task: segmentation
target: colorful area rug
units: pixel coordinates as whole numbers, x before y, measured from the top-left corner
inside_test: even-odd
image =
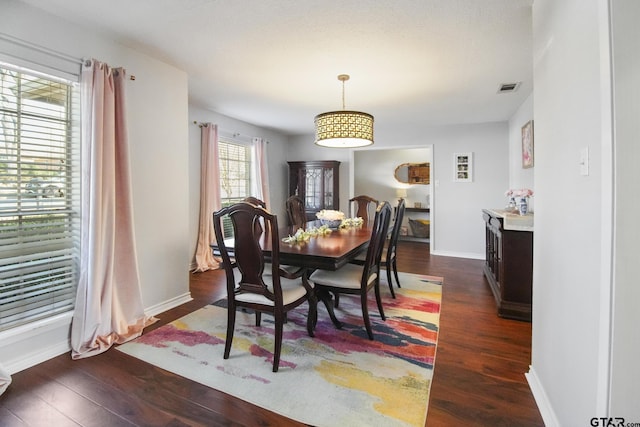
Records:
[[[379,318],[373,295],[370,299],[370,311],[375,341],[367,339],[358,298],[342,296],[336,314],[344,324],[342,331],[335,329],[321,303],[318,307],[318,321],[315,338],[308,337],[306,329],[306,304],[289,313],[285,328],[279,372],[272,373],[273,329],[272,316],[263,315],[261,327],[255,327],[255,315],[239,311],[231,354],[228,360],[223,359],[226,325],[225,300],[205,307],[119,347],[121,351],[172,372],[303,423],[315,426],[421,426],[425,424],[439,328],[442,278],[400,273],[401,288],[396,290],[396,300],[389,296],[385,277],[382,284],[386,322]]]

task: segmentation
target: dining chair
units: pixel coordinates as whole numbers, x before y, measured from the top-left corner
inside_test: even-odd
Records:
[[[234,332],[237,308],[246,308],[254,310],[256,314],[256,327],[260,326],[262,312],[271,313],[275,320],[274,332],[275,336],[273,364],[273,372],[278,372],[283,334],[283,325],[286,321],[286,313],[305,302],[309,305],[307,328],[309,336],[314,337],[314,326],[316,318],[317,302],[312,283],[307,280],[306,273],[295,279],[284,278],[279,262],[279,238],[277,217],[263,208],[247,202],[242,202],[221,209],[213,214],[214,229],[226,276],[227,290],[227,307],[228,315],[224,359],[229,358]],[[234,241],[233,248],[235,269],[231,261],[230,250],[225,243],[222,222],[224,217],[230,218],[234,229]],[[271,257],[268,265],[260,244],[262,240],[271,244]],[[260,220],[266,225],[262,231],[257,230],[254,224]]]
[[[395,299],[395,294],[393,287],[391,276],[391,272],[392,270],[398,288],[401,287],[398,275],[397,264],[397,247],[405,211],[405,200],[401,199],[396,209],[393,227],[390,238],[388,239],[381,258],[381,267],[386,269],[387,279],[392,297]]]
[[[263,201],[253,196],[247,196],[249,197],[245,197],[242,201],[248,203],[250,203],[254,205],[259,206],[266,209],[266,203]],[[257,233],[262,232],[263,228],[261,223],[262,222],[258,221],[255,224],[256,229]],[[231,255],[231,260],[233,266],[234,261],[234,257],[232,256]],[[215,251],[214,252],[215,257],[216,256],[220,254]]]
[[[364,222],[368,222],[369,218],[369,210],[375,210],[379,203],[379,201],[369,196],[365,195],[360,195],[354,197],[349,200],[349,207],[350,217],[359,217],[363,218]]]
[[[405,210],[405,200],[400,198],[398,205],[395,210],[395,215],[391,232],[389,238],[387,239],[381,256],[380,267],[385,269],[388,284],[392,298],[396,298],[393,287],[392,276],[392,272],[399,289],[401,286],[399,280],[397,268],[397,246]],[[365,255],[359,254],[350,262],[354,264],[363,265],[366,261]]]
[[[375,213],[374,222],[365,262],[362,266],[349,263],[334,271],[319,269],[312,273],[308,280],[315,285],[317,294],[326,307],[330,317],[335,326],[340,329],[342,325],[335,316],[333,303],[331,299],[331,294],[337,295],[344,294],[359,295],[364,323],[369,339],[374,340],[368,310],[368,292],[373,288],[379,313],[382,319],[386,321],[381,300],[379,286],[380,264],[382,251],[388,232],[391,214],[391,207],[386,201],[379,204]]]
[[[296,195],[293,195],[288,198],[285,203],[286,210],[288,216],[289,224],[299,228],[305,229],[307,220],[305,209],[305,204],[302,198]]]
[[[266,202],[253,196],[248,196],[243,199],[244,202],[250,203],[257,206],[267,209]],[[261,221],[255,222],[255,226],[261,229],[262,227]]]
[[[264,200],[259,199],[254,196],[248,196],[243,199],[244,202],[247,202],[266,209],[266,202],[262,201]]]
[[[292,279],[300,277],[304,271],[304,268],[295,266],[285,265],[280,265],[281,270],[286,274],[282,275],[287,278]],[[266,203],[263,201],[253,196],[249,196],[245,198],[244,197],[243,201],[266,209]],[[256,231],[260,232],[263,228],[262,221],[255,222]],[[265,267],[267,271],[271,268],[269,263]]]

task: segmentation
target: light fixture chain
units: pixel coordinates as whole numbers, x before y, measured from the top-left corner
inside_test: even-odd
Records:
[[[343,110],[347,109],[346,108],[345,103],[345,81],[343,78],[342,83],[342,102]]]

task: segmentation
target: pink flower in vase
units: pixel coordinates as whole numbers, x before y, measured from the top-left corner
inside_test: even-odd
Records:
[[[529,197],[533,196],[534,192],[530,189],[525,189],[518,189],[516,190],[512,189],[508,190],[505,194],[509,197],[518,197],[522,198]]]

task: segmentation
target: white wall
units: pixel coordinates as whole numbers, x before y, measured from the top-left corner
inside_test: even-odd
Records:
[[[601,70],[606,70],[608,61],[606,43],[601,43],[601,37],[606,38],[606,2],[599,0],[536,0],[533,5],[535,158],[535,188],[536,210],[534,240],[532,363],[528,379],[547,425],[586,425],[592,417],[604,415],[606,395],[609,345],[607,297],[610,285],[607,275],[607,260],[611,254],[611,243],[606,239],[609,220],[606,215],[610,193],[610,173],[607,169],[607,152],[611,146],[610,137],[605,136],[608,98],[603,97],[608,83],[601,77]],[[580,175],[580,149],[589,148],[590,158],[589,176]]]
[[[503,208],[507,201],[504,195],[509,183],[509,161],[508,157],[509,131],[507,122],[459,125],[425,128],[418,124],[407,129],[406,134],[391,134],[377,133],[375,137],[375,148],[403,148],[433,146],[432,160],[433,192],[431,196],[431,217],[434,224],[432,238],[432,254],[484,259],[485,253],[485,235],[481,208]],[[312,134],[291,138],[290,147],[287,151],[287,160],[312,160],[329,159],[341,161],[340,177],[341,209],[348,212],[346,201],[354,194],[345,180],[353,174],[350,150],[321,148],[314,145]],[[474,156],[474,180],[470,183],[453,182],[454,172],[453,153],[472,152]]]
[[[127,104],[136,240],[144,306],[156,313],[189,298],[188,268],[191,251],[187,239],[189,221],[188,188],[188,82],[186,73],[182,71],[99,36],[92,29],[80,27],[13,0],[3,0],[0,27],[3,32],[26,41],[78,58],[95,58],[115,66],[122,66],[137,77],[127,85]],[[0,361],[11,373],[68,350],[69,316],[63,316],[52,323],[31,325],[27,328],[0,335]]]
[[[612,2],[614,99],[615,119],[615,198],[616,208],[613,322],[610,412],[611,416],[624,416],[628,422],[640,420],[640,406],[638,402],[638,385],[640,381],[640,342],[638,330],[640,319],[638,304],[640,297],[637,268],[640,231],[637,212],[640,208],[640,193],[638,189],[637,169],[640,156],[640,89],[640,38],[640,3],[636,0],[617,0]]]
[[[270,199],[268,208],[277,215],[279,223],[286,225],[286,218],[285,202],[288,191],[288,170],[286,162],[287,137],[275,132],[192,105],[189,105],[189,112],[189,181],[189,242],[190,254],[193,262],[197,240],[200,203],[200,165],[201,155],[200,143],[201,134],[199,126],[192,122],[217,124],[219,133],[226,136],[237,134],[240,142],[248,142],[254,137],[259,137],[268,141],[267,148]]]
[[[534,167],[525,169],[522,166],[522,138],[521,129],[527,122],[533,118],[533,95],[530,95],[523,103],[509,120],[509,188],[514,189],[528,188],[534,190],[534,197],[530,198],[529,203],[529,210],[533,212],[535,203],[534,175],[535,167],[535,122],[534,125]]]

